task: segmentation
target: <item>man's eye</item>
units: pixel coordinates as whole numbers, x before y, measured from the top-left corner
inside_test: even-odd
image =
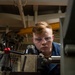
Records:
[[[50,37],[46,37],[45,40],[50,40],[52,38]]]
[[[41,41],[43,39],[37,38],[34,40]]]

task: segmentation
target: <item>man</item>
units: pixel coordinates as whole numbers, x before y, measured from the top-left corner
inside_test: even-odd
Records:
[[[32,30],[33,34],[33,41],[35,48],[36,52],[35,53],[37,54],[42,53],[46,59],[47,58],[48,58],[52,56],[59,56],[60,54],[60,45],[54,42],[53,43],[54,37],[52,28],[49,24],[48,26],[48,23],[44,22],[39,22],[37,23],[36,23]],[[59,64],[55,63],[54,65],[54,63],[50,63],[50,64],[47,65],[47,64],[42,68],[45,68],[41,71],[42,73],[42,75],[60,75],[60,69]]]

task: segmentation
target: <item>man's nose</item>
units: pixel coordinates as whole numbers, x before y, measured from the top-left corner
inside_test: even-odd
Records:
[[[43,43],[41,44],[48,42],[43,38],[41,42]]]

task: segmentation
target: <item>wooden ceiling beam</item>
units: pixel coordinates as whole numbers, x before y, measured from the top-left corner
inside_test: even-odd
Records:
[[[27,5],[53,5],[66,6],[68,2],[68,0],[27,0]],[[0,5],[13,5],[19,0],[0,0]],[[24,2],[25,4],[26,0],[21,0],[23,4]]]
[[[25,29],[26,27],[26,25],[25,18],[23,10],[22,1],[20,0],[18,0],[18,6],[21,17],[24,27]]]

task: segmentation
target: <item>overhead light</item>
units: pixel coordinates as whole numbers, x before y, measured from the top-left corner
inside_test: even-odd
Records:
[[[58,13],[62,13],[60,5],[59,8]]]

